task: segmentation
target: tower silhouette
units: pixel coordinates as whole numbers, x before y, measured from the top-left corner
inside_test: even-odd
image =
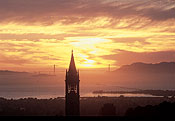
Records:
[[[70,63],[68,72],[66,69],[66,74],[65,87],[66,85],[65,90],[66,88],[65,93],[66,93],[65,96],[65,112],[66,116],[79,116],[80,114],[80,106],[79,99],[80,101],[79,88],[79,71],[76,70],[76,68],[74,58],[73,51],[72,49],[72,54]]]

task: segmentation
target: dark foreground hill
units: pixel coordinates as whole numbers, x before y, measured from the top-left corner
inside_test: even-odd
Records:
[[[94,116],[111,115],[109,114],[116,116],[125,116],[126,112],[129,108],[133,108],[133,109],[139,106],[145,106],[150,105],[154,106],[159,104],[165,101],[169,102],[168,104],[172,102],[175,102],[175,98],[152,97],[151,97],[88,97],[84,98],[80,98],[80,111],[81,116]],[[64,116],[65,101],[64,98],[44,99],[29,98],[19,99],[8,99],[0,98],[0,116]],[[127,115],[134,115],[137,110],[133,110],[133,114],[132,113],[131,111],[126,113],[128,114]],[[165,110],[173,109],[169,106],[172,104],[165,106]],[[112,108],[113,112],[110,112]],[[107,113],[104,112],[108,111],[107,112]]]
[[[152,106],[153,105],[148,105],[144,107],[139,106],[133,109],[133,108],[128,109],[125,116],[140,117],[174,117],[175,107],[175,101],[174,103],[166,102],[167,101],[163,102],[158,105]]]

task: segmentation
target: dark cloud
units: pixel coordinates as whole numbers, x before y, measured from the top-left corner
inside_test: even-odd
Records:
[[[146,39],[148,38],[144,37],[126,37],[128,38],[125,37],[123,38],[108,38],[110,39],[117,43],[130,43],[139,42],[144,45],[147,44],[151,44],[148,42],[146,42]]]
[[[35,62],[30,59],[25,59],[25,58],[13,55],[6,55],[0,54],[0,63],[2,64],[6,64],[19,65],[28,64],[33,63]]]
[[[163,62],[163,61],[167,62],[171,61],[175,61],[175,51],[166,51],[150,52],[134,52],[122,50],[115,50],[115,53],[117,54],[111,55],[101,56],[105,59],[114,60],[116,60],[116,65],[122,66],[121,65],[131,64],[135,62],[139,62],[152,63]]]
[[[151,20],[162,21],[175,18],[175,2],[173,1],[161,0],[163,1],[157,0],[130,0],[126,1],[120,0],[115,1],[99,0],[43,0],[0,0],[0,22],[3,23],[3,22],[7,23],[9,22],[33,24],[51,25],[58,21],[64,23],[64,24],[85,22],[83,21],[89,20],[95,17],[104,16],[110,17],[114,19],[128,18],[128,17],[137,19],[138,16],[140,16],[148,18]]]
[[[51,34],[40,34],[34,33],[30,33],[28,34],[0,34],[0,40],[7,40],[11,39],[9,40],[14,39],[20,41],[20,40],[23,41],[28,41],[28,40],[32,41],[37,42],[42,41],[39,39],[57,39],[56,43],[57,42],[60,40],[64,40],[63,34],[49,35]],[[67,34],[66,36],[68,36]],[[70,34],[69,36],[71,36]],[[26,38],[27,40],[25,40]]]
[[[72,30],[73,31],[68,31],[71,33],[61,34],[45,34],[39,33],[41,34],[37,33],[17,34],[9,34],[11,33],[1,34],[0,32],[0,40],[12,40],[25,41],[38,42],[42,42],[42,38],[43,40],[46,39],[55,39],[55,41],[51,40],[53,41],[50,41],[50,43],[56,43],[62,40],[65,40],[66,37],[72,37],[87,36],[85,37],[90,36],[95,36],[99,34],[100,33],[94,32],[92,33],[84,32],[83,29],[79,29],[81,30],[77,30],[76,32]]]
[[[162,10],[154,9],[150,10],[152,9],[148,10],[148,12],[145,12],[145,15],[148,16],[153,19],[157,20],[161,20],[174,19],[175,17],[175,13],[174,15],[175,11],[175,7],[167,10]]]
[[[33,56],[33,58],[38,59],[40,59],[46,61],[47,60],[48,61],[49,60],[53,60],[57,61],[62,60],[60,58],[52,56]]]
[[[20,43],[19,44],[20,40],[16,41],[17,40],[13,40],[10,42],[4,41],[0,41],[0,46],[1,44],[0,49],[1,51],[2,49],[2,51],[6,49],[10,49],[11,50],[13,48],[22,48],[26,47],[24,48],[33,47],[38,47],[38,44],[36,43],[31,43],[33,42],[28,43],[24,43],[26,42],[21,40],[22,42]]]
[[[40,49],[41,46],[37,43],[36,42],[30,43],[26,43],[23,41],[20,43],[18,43],[19,41],[14,42],[15,40],[12,41],[15,43],[7,42],[8,41],[0,42],[1,47],[0,45],[0,53],[4,54],[4,59],[3,60],[7,57],[5,55],[10,56],[12,55],[13,56],[12,54],[9,55],[8,53],[15,53],[20,55],[16,56],[14,57],[17,58],[19,57],[20,58],[27,56],[25,55],[35,54],[33,53],[38,54],[43,54],[47,53]],[[3,58],[2,56],[1,58]]]

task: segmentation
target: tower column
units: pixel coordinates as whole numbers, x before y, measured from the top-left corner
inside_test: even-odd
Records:
[[[79,72],[77,72],[74,59],[73,51],[72,50],[72,54],[70,63],[68,71],[66,70],[65,88],[66,91],[64,92],[66,93],[65,96],[65,112],[66,116],[79,116],[80,114],[80,103],[79,86]]]

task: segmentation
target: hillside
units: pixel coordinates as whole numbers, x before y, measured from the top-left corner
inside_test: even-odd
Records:
[[[132,72],[143,73],[141,72],[146,73],[175,73],[175,62],[164,62],[153,64],[152,63],[150,64],[139,62],[135,63],[134,63],[130,65],[125,65],[114,71],[115,72]]]

